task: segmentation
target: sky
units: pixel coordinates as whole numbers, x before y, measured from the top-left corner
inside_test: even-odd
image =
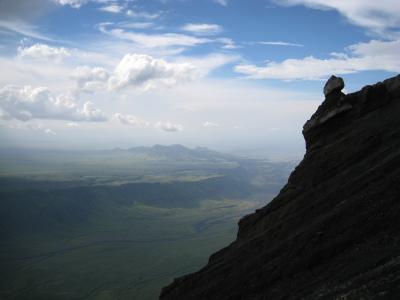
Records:
[[[0,135],[2,148],[91,149],[127,148],[142,145],[181,143],[190,147],[201,146],[228,151],[263,149],[267,155],[301,155],[304,151],[304,141],[301,134],[302,126],[323,100],[322,88],[332,73],[345,79],[347,93],[397,74],[400,69],[400,5],[397,0],[368,1],[362,0],[86,0],[0,0]]]

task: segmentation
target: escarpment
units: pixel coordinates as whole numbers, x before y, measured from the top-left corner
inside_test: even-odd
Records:
[[[347,95],[341,92],[343,86],[336,76],[324,90],[326,99],[303,128],[306,145],[306,153],[304,158],[291,174],[287,184],[271,203],[240,220],[237,238],[232,244],[211,256],[207,265],[197,272],[177,279],[162,290],[160,299],[366,299],[400,299],[400,75]]]

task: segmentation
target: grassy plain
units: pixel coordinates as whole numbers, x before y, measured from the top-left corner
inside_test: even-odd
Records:
[[[0,299],[74,300],[83,299],[129,299],[148,300],[157,299],[161,289],[175,278],[197,270],[204,265],[211,254],[227,245],[235,238],[238,220],[243,216],[266,204],[282,187],[293,164],[238,158],[202,149],[190,150],[181,146],[165,147],[142,148],[129,151],[116,150],[84,153],[33,152],[29,155],[12,152],[3,153],[0,159]]]

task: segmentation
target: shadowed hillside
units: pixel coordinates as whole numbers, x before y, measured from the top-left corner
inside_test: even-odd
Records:
[[[162,291],[160,299],[400,299],[400,204],[399,200],[400,166],[400,76],[373,85],[364,87],[361,91],[346,95],[342,94],[343,83],[340,78],[330,78],[325,89],[326,99],[303,128],[307,151],[303,160],[294,170],[286,185],[271,203],[240,220],[237,238],[232,244],[211,256],[207,265],[196,273],[177,279]]]

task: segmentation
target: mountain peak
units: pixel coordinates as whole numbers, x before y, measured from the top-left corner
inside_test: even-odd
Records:
[[[232,160],[233,156],[228,154],[226,154],[211,150],[207,148],[203,147],[189,148],[180,144],[164,145],[156,144],[150,147],[135,147],[128,149],[129,152],[140,155],[151,157],[155,159],[170,160]]]
[[[400,299],[400,201],[400,129],[400,75],[347,95],[341,93],[341,83],[327,94],[324,101],[303,128],[306,145],[306,153],[304,158],[291,174],[286,185],[271,203],[240,220],[237,238],[232,244],[211,256],[207,265],[196,273],[177,279],[161,292],[161,299],[361,299]]]

